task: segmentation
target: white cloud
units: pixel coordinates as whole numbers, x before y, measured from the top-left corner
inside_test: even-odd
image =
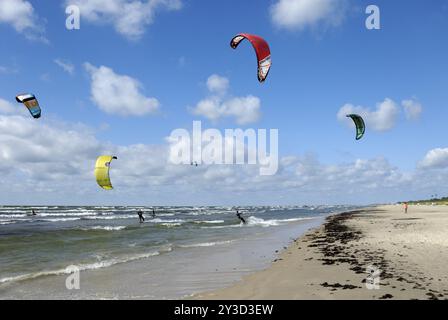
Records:
[[[56,64],[63,69],[63,70],[71,75],[73,75],[75,71],[75,66],[71,63],[69,61],[65,61],[61,59],[55,59],[54,62]]]
[[[412,99],[408,99],[410,100],[406,100],[402,101],[402,105],[404,109],[406,117],[409,120],[415,120],[419,119],[422,112],[423,112],[423,108],[421,104],[417,101]]]
[[[386,98],[382,103],[377,104],[376,110],[374,112],[368,108],[360,106],[355,106],[351,104],[347,104],[342,107],[339,111],[337,115],[338,120],[353,125],[351,121],[345,115],[352,114],[357,114],[363,117],[367,125],[372,129],[376,131],[388,131],[394,127],[399,113],[399,109],[394,101],[390,99]]]
[[[223,94],[226,93],[229,87],[229,80],[226,78],[215,74],[210,76],[207,80],[207,87],[210,92],[213,93]]]
[[[260,110],[261,102],[259,98],[251,95],[244,97],[231,97],[226,99],[226,95],[229,87],[229,79],[214,74],[209,77],[207,81],[207,87],[211,95],[208,97],[200,101],[192,111],[193,114],[203,116],[212,121],[216,121],[227,117],[234,118],[237,124],[243,125],[256,122],[260,119]]]
[[[110,114],[114,114],[124,116],[142,116],[155,113],[159,109],[160,103],[156,98],[148,97],[144,96],[141,92],[142,87],[139,81],[129,76],[116,74],[112,69],[104,66],[96,67],[88,63],[84,63],[85,68],[91,76],[91,100],[103,111]]]
[[[281,28],[293,30],[301,30],[307,27],[316,25],[320,23],[328,25],[338,25],[344,17],[346,2],[345,0],[279,0],[270,7],[271,18],[274,24]]]
[[[144,33],[146,27],[154,22],[155,12],[161,9],[170,10],[179,10],[182,6],[181,0],[148,0],[144,1],[138,0],[67,0],[65,5],[75,5],[79,7],[82,19],[86,19],[87,21],[105,24],[112,24],[118,33],[130,39],[139,39]]]
[[[327,201],[332,203],[385,201],[394,195],[398,200],[407,199],[411,193],[426,194],[427,191],[444,185],[448,175],[427,168],[448,168],[448,149],[434,149],[428,153],[417,170],[411,173],[405,173],[381,157],[369,159],[356,159],[347,163],[323,164],[314,155],[290,156],[281,159],[278,173],[273,176],[260,176],[258,165],[201,165],[195,168],[188,165],[174,165],[169,162],[170,141],[156,145],[141,144],[125,146],[102,142],[97,139],[94,131],[83,125],[45,119],[35,121],[28,116],[4,114],[4,106],[7,105],[7,112],[11,111],[11,105],[0,99],[0,203],[88,204],[129,204],[142,203],[143,199],[157,199],[160,204],[204,204],[228,203],[275,204],[284,200],[290,203],[313,203]],[[118,160],[114,161],[111,176],[115,191],[105,193],[97,186],[92,173],[96,157],[102,154],[112,154],[118,156]],[[26,190],[33,190],[32,195]]]
[[[90,162],[102,149],[100,144],[85,127],[53,122],[34,121],[27,116],[10,116],[0,115],[0,143],[2,147],[0,151],[0,171],[5,171],[9,174],[22,174],[37,182],[52,180],[74,176],[81,179],[88,174],[86,162]]]
[[[427,169],[444,168],[448,168],[448,148],[435,148],[437,149],[430,150],[425,156],[423,160],[419,163],[419,167],[422,168]]]
[[[2,113],[9,114],[16,113],[16,108],[8,101],[0,98],[0,113]]]
[[[40,22],[31,3],[29,1],[21,0],[0,0],[0,23],[10,24],[17,32],[25,35],[29,40],[39,40],[45,42],[49,41],[43,36],[44,32],[44,28]]]

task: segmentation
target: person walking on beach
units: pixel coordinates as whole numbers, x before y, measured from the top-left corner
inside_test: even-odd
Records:
[[[143,214],[144,213],[140,210],[136,213],[138,214],[140,223],[143,223],[145,220]]]
[[[241,220],[243,224],[246,224],[246,220],[241,216],[241,213],[237,210],[236,216]]]
[[[408,203],[406,202],[405,201],[404,206],[405,214],[407,214],[408,210]]]

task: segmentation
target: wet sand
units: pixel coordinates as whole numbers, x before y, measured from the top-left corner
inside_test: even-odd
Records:
[[[328,217],[325,223],[320,227],[307,233],[282,252],[267,269],[247,276],[241,281],[228,288],[196,295],[196,299],[341,299],[448,299],[448,206],[410,206],[408,214],[404,214],[403,206],[376,207]],[[378,268],[379,289],[368,290],[366,282],[369,265]]]

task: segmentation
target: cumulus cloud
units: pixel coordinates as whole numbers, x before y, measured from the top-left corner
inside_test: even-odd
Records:
[[[10,114],[15,113],[17,109],[8,101],[0,98],[0,113]]]
[[[71,75],[73,75],[75,71],[75,66],[71,63],[68,61],[67,61],[60,59],[55,59],[54,62],[56,64],[63,69],[63,70]]]
[[[429,151],[413,172],[405,173],[381,156],[367,159],[358,158],[348,162],[328,164],[323,163],[314,155],[294,155],[281,158],[277,174],[272,176],[260,176],[259,165],[201,165],[195,168],[188,165],[176,165],[169,161],[172,143],[169,139],[156,145],[143,144],[119,145],[99,140],[96,136],[96,131],[82,124],[76,124],[44,118],[34,122],[28,115],[22,116],[10,102],[0,98],[0,203],[85,204],[89,201],[95,204],[130,204],[141,203],[142,199],[158,199],[160,204],[208,204],[241,202],[259,204],[276,204],[283,199],[289,203],[318,202],[326,201],[339,203],[343,201],[369,202],[382,201],[389,197],[396,200],[406,199],[412,193],[426,194],[427,190],[440,189],[448,178],[448,149],[436,149]],[[118,160],[114,161],[111,175],[115,190],[111,192],[100,192],[92,174],[96,158],[102,154],[112,154],[118,156]],[[247,152],[245,145],[238,145],[235,152]]]
[[[207,87],[210,93],[210,96],[202,100],[191,110],[193,114],[203,116],[212,121],[217,121],[226,117],[234,118],[237,124],[243,125],[256,122],[260,119],[260,110],[261,102],[259,98],[251,95],[244,97],[227,97],[229,85],[229,79],[214,74],[209,77],[207,81]]]
[[[427,169],[448,168],[448,148],[435,148],[437,149],[430,150],[425,156],[423,160],[419,163],[419,167],[422,168]]]
[[[409,120],[415,120],[419,119],[422,112],[423,112],[423,107],[418,101],[411,99],[408,100],[404,100],[402,101],[402,105],[404,109],[406,117]]]
[[[271,6],[270,11],[271,18],[274,24],[279,27],[291,30],[301,30],[307,27],[316,25],[321,23],[328,25],[338,25],[343,20],[346,7],[346,0],[279,0]]]
[[[213,93],[223,94],[226,93],[229,87],[229,80],[226,78],[215,74],[210,76],[207,80],[207,87],[210,92]]]
[[[2,147],[0,151],[0,171],[8,172],[8,175],[21,174],[32,180],[43,182],[74,176],[81,179],[86,176],[87,172],[86,162],[91,162],[101,149],[100,143],[82,126],[68,125],[56,122],[46,123],[30,121],[29,117],[16,115],[9,116],[0,114],[0,143]]]
[[[141,92],[142,86],[139,81],[129,76],[116,74],[112,69],[104,66],[97,67],[85,62],[84,67],[91,77],[91,100],[103,111],[110,114],[125,116],[142,116],[155,113],[159,108],[160,104],[157,98],[147,97]]]
[[[145,28],[149,25],[153,23],[156,12],[163,9],[168,10],[179,10],[182,6],[181,0],[92,0],[67,0],[65,5],[77,5],[80,9],[81,15],[86,21],[105,24],[112,24],[117,32],[129,39],[139,39],[145,32]]]
[[[10,25],[19,33],[24,35],[31,40],[39,40],[45,42],[49,42],[44,36],[44,28],[40,22],[31,3],[29,1],[21,0],[2,0],[0,3],[0,23],[5,23]]]
[[[351,114],[357,114],[363,117],[367,125],[373,130],[382,132],[390,130],[394,127],[399,113],[399,109],[397,105],[393,100],[387,98],[382,102],[376,105],[376,110],[372,111],[371,109],[365,107],[348,104],[344,105],[339,111],[337,115],[338,120],[353,125],[347,118],[346,115]]]

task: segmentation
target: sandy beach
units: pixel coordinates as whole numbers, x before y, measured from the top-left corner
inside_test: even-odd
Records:
[[[375,207],[328,217],[325,223],[320,227],[307,233],[279,254],[278,258],[266,269],[247,276],[241,281],[230,287],[224,289],[197,295],[195,299],[367,299],[448,299],[448,206],[410,206],[406,215],[401,205]],[[377,267],[379,288],[367,289],[368,266]]]

